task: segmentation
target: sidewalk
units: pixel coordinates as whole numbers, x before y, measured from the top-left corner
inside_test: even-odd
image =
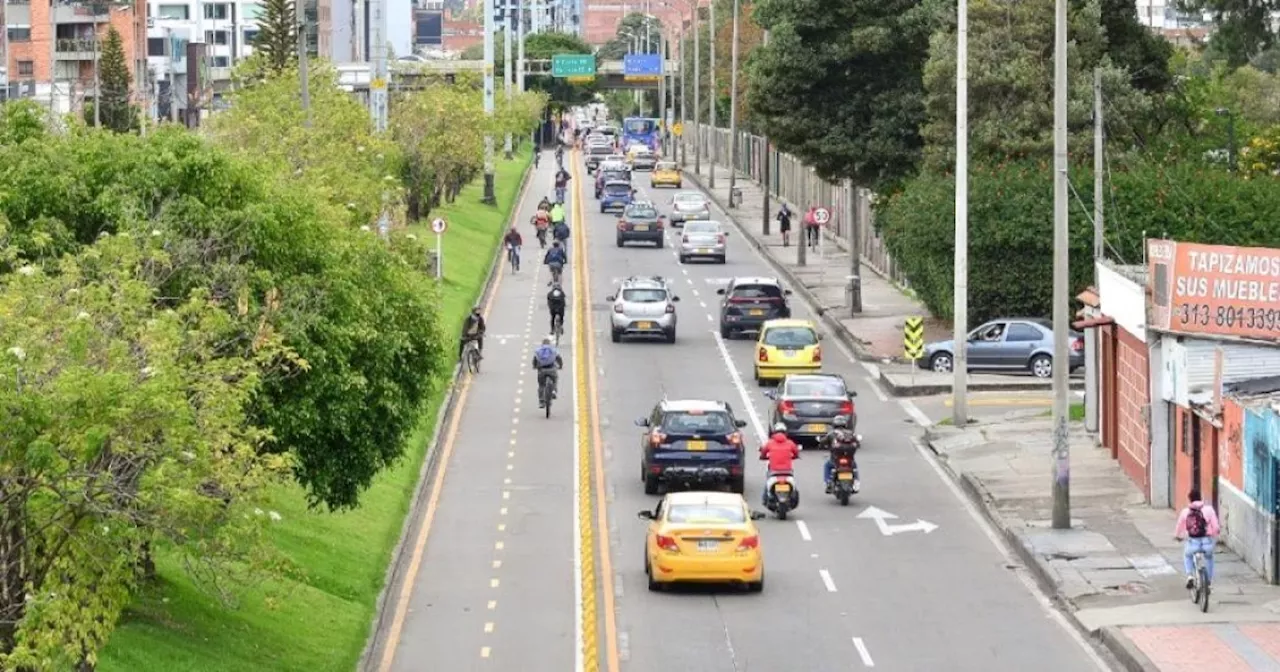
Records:
[[[1269,585],[1228,548],[1219,545],[1216,555],[1216,578],[1209,613],[1205,614],[1189,601],[1184,585],[1181,545],[1172,538],[1176,517],[1174,510],[1150,508],[1107,450],[1096,446],[1077,424],[1070,433],[1072,530],[1051,530],[1051,419],[1025,413],[961,429],[943,426],[930,428],[926,440],[949,472],[1006,538],[1011,546],[1081,630],[1101,639],[1127,669],[1141,672],[1280,670],[1280,588]]]
[[[822,319],[860,359],[870,363],[874,374],[894,396],[923,396],[951,393],[952,375],[917,369],[903,359],[903,332],[906,318],[923,317],[926,342],[950,339],[953,327],[950,322],[932,317],[926,307],[865,262],[861,264],[861,279],[863,311],[856,316],[851,315],[846,289],[851,271],[851,258],[845,241],[837,238],[826,240],[822,257],[813,248],[808,251],[807,266],[798,265],[799,216],[793,225],[792,246],[783,247],[776,220],[771,219],[770,236],[763,235],[763,193],[758,184],[739,173],[736,185],[742,192],[742,203],[736,209],[729,209],[729,171],[723,166],[716,166],[716,188],[708,188],[709,164],[704,158],[701,172],[695,172],[691,156],[683,168],[684,176],[710,194],[717,205],[729,215],[746,235],[746,242],[758,248],[789,284],[812,303],[828,309]],[[1051,389],[1051,383],[1027,375],[971,374],[969,391],[1034,391]],[[793,203],[790,209],[802,214],[805,208]],[[776,214],[779,203],[772,199],[771,214]],[[1073,386],[1084,387],[1081,379],[1073,382]]]

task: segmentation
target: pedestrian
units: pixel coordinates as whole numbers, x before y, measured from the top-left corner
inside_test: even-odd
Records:
[[[810,248],[815,248],[818,246],[819,232],[819,225],[816,219],[817,206],[811,206],[805,214],[803,222],[805,229],[806,237]]]
[[[776,216],[776,218],[779,223],[779,229],[783,242],[783,247],[789,247],[789,240],[791,225],[792,213],[787,205],[784,202]]]

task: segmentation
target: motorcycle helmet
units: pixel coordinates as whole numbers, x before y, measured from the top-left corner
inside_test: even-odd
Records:
[[[785,433],[786,429],[786,425],[781,422],[777,422],[773,427],[774,432],[781,433]]]
[[[839,415],[834,418],[833,423],[834,427],[839,428],[847,428],[849,425],[849,420],[848,416],[843,415]]]

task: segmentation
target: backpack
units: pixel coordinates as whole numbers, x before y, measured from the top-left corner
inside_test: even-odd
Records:
[[[558,240],[564,240],[570,237],[570,231],[568,226],[562,221],[557,223],[553,232],[553,236]]]
[[[1189,538],[1202,538],[1207,536],[1207,521],[1201,509],[1197,507],[1190,507],[1186,521],[1186,527]]]
[[[535,352],[535,360],[539,367],[549,367],[554,366],[557,354],[555,349],[548,345],[542,345]]]

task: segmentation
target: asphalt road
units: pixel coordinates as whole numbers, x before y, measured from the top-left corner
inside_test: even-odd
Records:
[[[672,245],[615,247],[612,216],[598,215],[586,171],[575,156],[572,220],[576,249],[570,268],[575,283],[560,399],[547,420],[538,411],[527,361],[545,327],[545,272],[536,278],[532,266],[502,279],[493,301],[483,372],[472,380],[439,478],[437,507],[427,505],[420,553],[407,558],[405,602],[392,590],[392,610],[404,615],[390,623],[382,670],[487,669],[740,672],[779,669],[838,671],[868,668],[895,670],[1106,670],[1098,655],[1053,611],[960,493],[914,441],[917,429],[898,400],[890,400],[870,382],[867,371],[829,337],[824,341],[826,371],[842,374],[857,392],[863,490],[847,508],[821,492],[822,451],[806,452],[797,467],[802,499],[792,521],[760,520],[767,584],[762,595],[717,588],[648,593],[642,567],[645,525],[634,513],[655,506],[639,482],[639,429],[632,424],[663,397],[727,400],[749,424],[753,454],[768,417],[768,401],[751,381],[752,343],[748,340],[721,341],[716,328],[717,288],[730,276],[775,274],[740,236],[731,236],[728,264],[679,264]],[[610,342],[607,297],[623,276],[668,276],[680,297],[678,343]],[[549,153],[520,209],[522,223],[550,184],[552,157]],[[757,509],[763,481],[762,463],[751,462],[746,495]],[[861,515],[870,506],[899,516],[882,524]],[[892,529],[919,520],[937,527],[930,532]],[[812,317],[798,297],[792,304],[796,318]],[[598,662],[576,660],[579,641]]]

